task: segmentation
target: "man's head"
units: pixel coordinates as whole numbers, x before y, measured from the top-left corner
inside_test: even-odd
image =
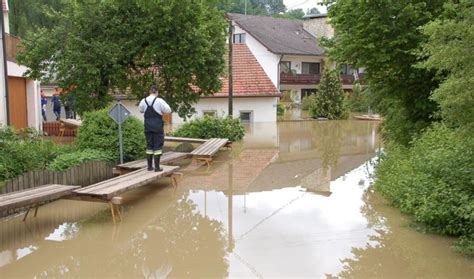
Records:
[[[154,84],[155,85],[151,85],[150,88],[149,93],[154,95],[158,95],[159,92],[158,87],[158,86]]]
[[[45,95],[45,94],[43,90],[40,90],[40,94],[43,98]]]

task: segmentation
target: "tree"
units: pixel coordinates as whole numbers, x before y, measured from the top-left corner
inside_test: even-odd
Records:
[[[428,41],[422,45],[423,49],[420,55],[428,59],[420,64],[423,68],[436,70],[442,81],[439,87],[433,92],[432,99],[440,105],[442,118],[452,127],[462,127],[468,134],[472,135],[474,131],[474,53],[473,49],[474,35],[474,6],[472,2],[466,2],[459,4],[454,4],[450,3],[445,5],[446,15],[445,19],[438,19],[431,22],[424,26],[422,30],[424,35],[428,36]]]
[[[340,79],[338,71],[326,67],[322,76],[318,92],[315,96],[314,101],[310,106],[309,111],[312,117],[315,118],[321,117],[326,118],[333,120],[336,119],[344,119],[348,117],[348,111],[344,103],[344,93]]]
[[[332,40],[326,41],[326,45],[329,49],[329,55],[338,62],[366,68],[365,78],[370,88],[376,109],[385,116],[384,127],[384,135],[389,139],[400,143],[407,144],[411,141],[413,136],[417,134],[431,123],[437,110],[437,104],[429,98],[432,91],[437,88],[438,82],[433,71],[415,67],[420,60],[415,52],[426,39],[426,35],[422,33],[420,27],[439,16],[442,10],[442,1],[429,1],[410,0],[406,1],[336,1],[327,9],[331,25],[336,29],[336,35]]]
[[[151,83],[156,83],[160,85],[161,94],[180,116],[189,116],[193,111],[193,103],[197,102],[200,96],[213,94],[221,88],[220,77],[224,69],[224,62],[226,31],[226,24],[223,15],[205,1],[152,1],[134,0],[132,1],[98,1],[93,5],[79,1],[70,2],[62,11],[57,13],[57,25],[50,29],[40,28],[30,37],[23,41],[24,50],[18,55],[18,60],[31,69],[27,73],[28,77],[48,82],[53,81],[63,88],[67,88],[75,99],[75,107],[78,113],[99,109],[108,105],[111,99],[110,93],[116,91],[142,97]]]
[[[305,14],[304,13],[302,9],[292,9],[294,10],[289,10],[285,13],[277,15],[276,16],[276,17],[292,19],[302,19]]]
[[[56,23],[55,17],[51,15],[58,11],[63,9],[65,5],[65,0],[44,0],[40,1],[34,0],[8,0],[10,9],[9,13],[10,31],[11,34],[25,39],[29,33],[40,27],[52,28]]]
[[[247,15],[277,15],[286,12],[286,7],[283,2],[283,0],[213,0],[213,4],[217,6],[217,8],[223,11],[227,12],[245,14],[245,5],[247,8]]]

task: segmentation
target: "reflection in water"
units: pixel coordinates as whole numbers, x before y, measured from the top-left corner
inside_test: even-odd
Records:
[[[371,165],[365,163],[375,156],[380,145],[375,122],[331,121],[327,122],[292,122],[260,124],[247,127],[248,132],[243,143],[236,144],[231,151],[220,152],[210,168],[183,164],[184,179],[180,183],[177,193],[172,192],[168,180],[137,189],[124,195],[124,221],[117,226],[113,226],[107,206],[64,200],[42,206],[39,217],[23,223],[20,216],[0,221],[0,273],[2,278],[88,277],[101,278],[201,278],[336,277],[375,278],[449,277],[470,278],[474,272],[473,262],[450,251],[451,238],[420,234],[405,226],[406,222],[397,211],[386,206],[369,188]]]

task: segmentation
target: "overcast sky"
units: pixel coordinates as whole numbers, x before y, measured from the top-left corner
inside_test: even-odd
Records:
[[[288,10],[289,9],[296,9],[301,8],[306,14],[307,9],[314,8],[312,7],[317,7],[320,12],[325,13],[326,11],[326,7],[324,6],[317,6],[316,3],[320,1],[316,0],[284,0],[284,3]]]

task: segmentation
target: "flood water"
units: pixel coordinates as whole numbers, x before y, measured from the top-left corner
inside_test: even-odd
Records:
[[[90,278],[323,278],[474,278],[474,261],[451,251],[452,238],[420,233],[410,227],[410,220],[386,204],[370,187],[373,164],[381,145],[376,123],[348,121],[321,122],[305,121],[256,124],[246,126],[247,134],[243,142],[234,144],[232,149],[219,152],[210,168],[190,163],[189,159],[178,162],[184,175],[175,192],[167,178],[124,195],[123,221],[114,227],[108,206],[102,204],[64,200],[57,201],[41,207],[37,218],[29,218],[24,224],[20,215],[0,220],[0,278],[30,278],[61,277]]]

